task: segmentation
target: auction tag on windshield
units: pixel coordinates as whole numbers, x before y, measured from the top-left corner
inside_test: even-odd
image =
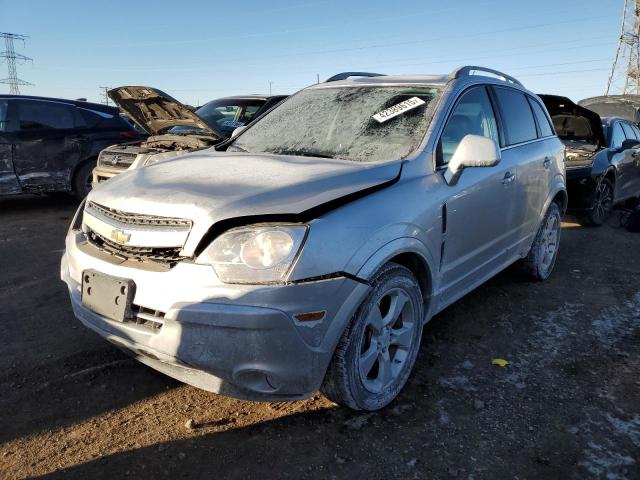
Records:
[[[421,99],[417,97],[413,97],[406,100],[384,110],[372,116],[377,122],[382,123],[388,120],[404,113],[426,103],[426,102]]]

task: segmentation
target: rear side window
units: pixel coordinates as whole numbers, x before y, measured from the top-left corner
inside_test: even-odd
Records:
[[[529,98],[529,102],[536,118],[540,131],[540,137],[546,137],[554,135],[553,129],[552,128],[547,115],[541,106],[535,99]]]
[[[64,104],[53,102],[29,101],[17,101],[18,121],[18,128],[22,131],[62,129],[74,129],[74,117],[72,107]]]
[[[450,115],[437,147],[437,161],[439,165],[447,164],[450,160],[462,139],[469,134],[478,135],[493,139],[497,144],[499,141],[497,125],[490,99],[484,87],[476,87],[463,94]]]
[[[640,140],[640,130],[636,125],[632,124],[630,124],[630,125],[634,132],[636,137],[636,139]]]
[[[4,132],[8,131],[8,120],[7,116],[8,108],[8,100],[2,99],[0,99],[0,132]]]
[[[507,145],[512,145],[536,139],[537,135],[536,127],[532,111],[528,101],[524,94],[518,91],[506,88],[495,88],[496,95],[501,108],[502,118],[506,136]]]

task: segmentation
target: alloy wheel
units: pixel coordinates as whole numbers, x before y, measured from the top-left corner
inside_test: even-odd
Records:
[[[613,206],[613,191],[610,182],[605,179],[600,182],[596,190],[594,209],[594,216],[601,221],[607,218]]]
[[[413,305],[405,291],[399,288],[394,288],[383,294],[368,315],[362,339],[358,361],[359,372],[362,383],[367,390],[373,393],[380,393],[388,389],[401,374],[410,354],[417,321]]]
[[[550,269],[554,262],[558,246],[560,223],[559,218],[555,215],[549,215],[545,223],[540,244],[540,264],[543,270],[546,272]]]

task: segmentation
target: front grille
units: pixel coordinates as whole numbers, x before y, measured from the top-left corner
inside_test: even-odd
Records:
[[[89,231],[87,235],[87,239],[90,244],[108,253],[124,259],[129,259],[141,261],[151,261],[171,266],[185,257],[180,256],[181,247],[145,247],[121,245],[110,240],[100,235],[93,231]]]
[[[108,208],[90,201],[87,208],[93,209],[108,218],[109,218],[126,225],[147,226],[190,228],[192,223],[188,220],[176,218],[128,213]]]
[[[100,153],[98,162],[102,166],[110,168],[126,169],[130,167],[135,160],[138,153],[131,152],[127,152],[113,151],[105,150]]]

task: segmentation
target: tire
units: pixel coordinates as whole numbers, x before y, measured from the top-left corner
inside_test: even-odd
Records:
[[[375,411],[384,407],[394,400],[404,386],[413,368],[420,345],[424,315],[423,297],[418,283],[411,270],[394,263],[388,263],[375,275],[370,293],[360,306],[339,341],[320,390],[328,398],[338,404],[357,410]]]
[[[598,183],[594,192],[593,195],[592,209],[583,217],[583,225],[597,227],[602,226],[610,215],[614,202],[614,186],[612,181],[607,178],[602,178]]]
[[[553,270],[556,260],[559,247],[561,228],[561,219],[560,208],[557,203],[552,202],[537,232],[531,248],[528,254],[521,262],[521,266],[524,274],[534,281],[543,281],[547,279]]]
[[[93,169],[95,168],[96,162],[94,161],[90,161],[81,165],[75,172],[73,180],[73,193],[78,200],[84,199],[90,191],[93,177],[92,176]]]

